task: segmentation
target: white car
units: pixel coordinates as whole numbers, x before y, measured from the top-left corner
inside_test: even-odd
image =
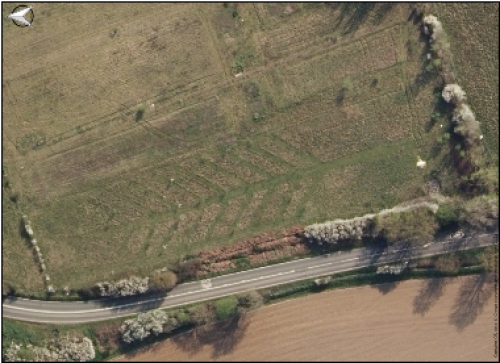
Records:
[[[450,235],[450,238],[462,238],[466,235],[463,233],[464,232],[460,230],[456,232],[452,235]]]

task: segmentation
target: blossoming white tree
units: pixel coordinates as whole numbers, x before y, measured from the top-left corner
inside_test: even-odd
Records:
[[[122,340],[127,343],[130,343],[137,340],[142,340],[149,336],[152,332],[156,335],[161,333],[170,331],[175,325],[175,320],[173,317],[169,317],[168,314],[161,310],[152,310],[145,313],[138,314],[137,318],[126,320],[120,328],[120,331],[122,335]]]

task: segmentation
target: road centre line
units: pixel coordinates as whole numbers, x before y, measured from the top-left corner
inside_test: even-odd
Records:
[[[328,263],[327,263],[319,265],[307,267],[307,269],[312,269],[321,267],[329,265],[331,265],[334,263],[332,262]]]
[[[360,257],[356,257],[356,258],[342,260],[339,262],[344,262],[356,260],[361,258]]]

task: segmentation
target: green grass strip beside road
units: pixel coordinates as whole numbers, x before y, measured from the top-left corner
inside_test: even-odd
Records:
[[[359,273],[359,271],[353,271],[350,275],[341,277],[336,276],[330,282],[322,286],[318,286],[314,283],[314,279],[306,280],[285,285],[275,288],[268,289],[261,291],[266,297],[266,304],[271,304],[288,299],[302,296],[327,290],[347,288],[388,283],[397,283],[405,280],[460,276],[482,273],[484,270],[481,266],[463,267],[457,273],[447,273],[432,269],[415,269],[411,271],[406,271],[399,275],[385,274],[377,274],[376,272],[364,273]]]

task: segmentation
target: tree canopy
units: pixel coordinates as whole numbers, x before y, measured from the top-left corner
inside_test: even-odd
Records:
[[[434,234],[437,229],[437,225],[433,212],[427,208],[416,208],[405,212],[397,213],[389,213],[375,218],[375,232],[384,237],[390,243],[404,240],[414,245],[423,245],[432,240]]]

